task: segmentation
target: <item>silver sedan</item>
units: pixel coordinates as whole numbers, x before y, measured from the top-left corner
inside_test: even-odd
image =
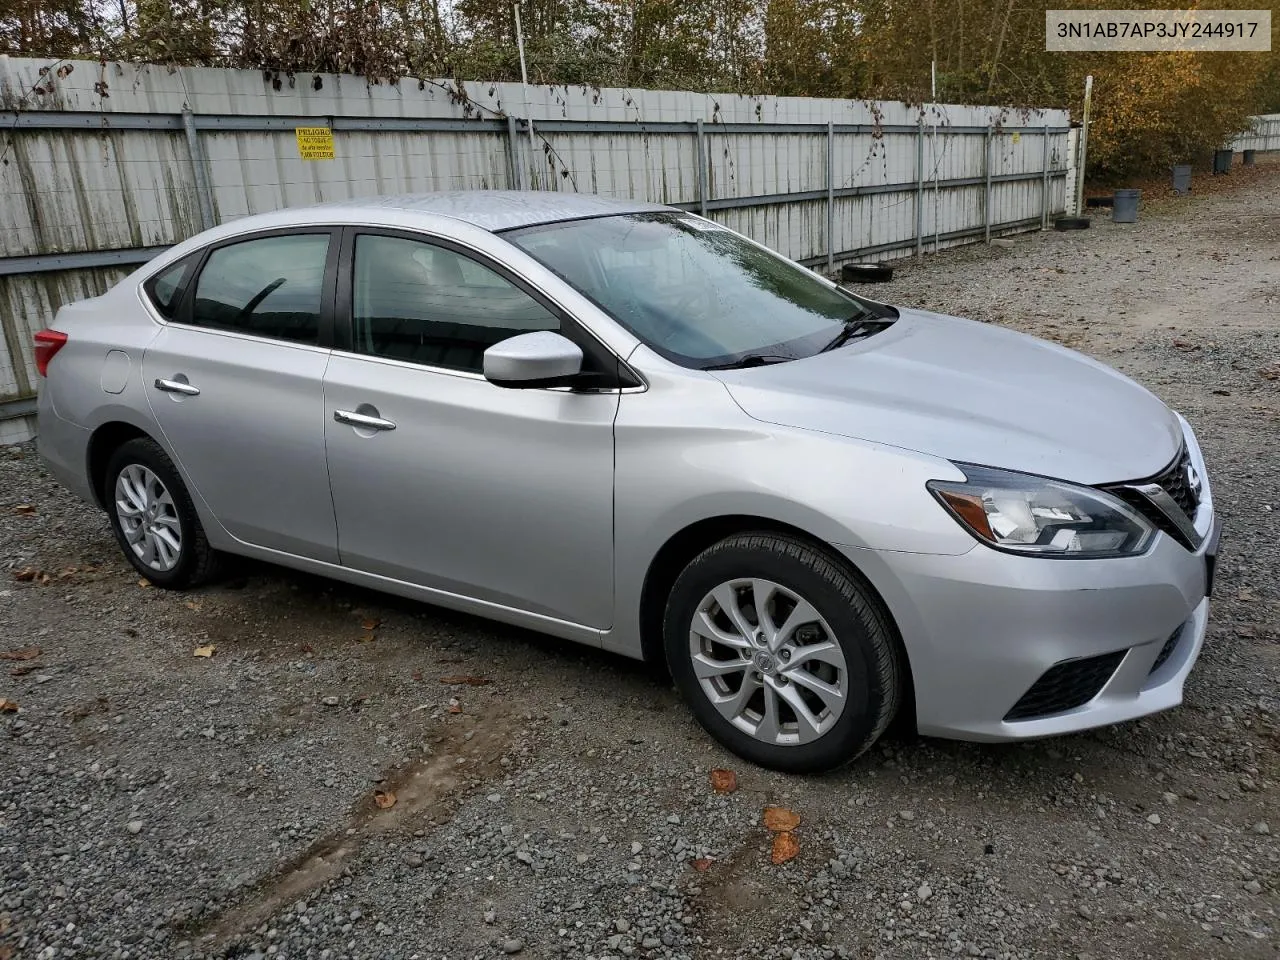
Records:
[[[1218,530],[1201,450],[1188,423],[1135,382],[1074,352],[997,327],[868,301],[716,223],[666,206],[551,193],[475,192],[411,196],[297,209],[237,220],[178,244],[100,297],[65,306],[37,339],[40,453],[62,483],[104,509],[126,558],[156,586],[186,589],[214,578],[224,554],[241,554],[503,621],[667,666],[699,722],[729,749],[761,765],[798,772],[830,768],[864,752],[898,714],[924,734],[980,740],[1026,739],[1115,723],[1176,705],[1204,640]]]

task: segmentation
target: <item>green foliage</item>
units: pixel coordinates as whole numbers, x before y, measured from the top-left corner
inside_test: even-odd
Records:
[[[1085,73],[1096,78],[1091,171],[1112,179],[1193,158],[1226,140],[1250,113],[1280,111],[1280,55],[1272,54],[1046,54],[1044,9],[1062,5],[1056,0],[731,0],[522,0],[521,15],[529,77],[535,83],[682,89],[712,92],[996,104],[1009,107],[1062,106],[1079,113]],[[302,72],[361,73],[375,84],[403,77],[519,80],[514,11],[509,0],[0,0],[0,53],[255,68],[276,76]],[[1254,8],[1275,0],[1215,0],[1214,7]],[[1280,52],[1280,16],[1273,15],[1273,47]],[[1075,6],[1114,7],[1112,0],[1078,0]],[[931,91],[931,65],[937,64],[937,89]]]

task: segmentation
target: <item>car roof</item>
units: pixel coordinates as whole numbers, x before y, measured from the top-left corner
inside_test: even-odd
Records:
[[[259,231],[330,225],[372,225],[411,229],[425,227],[439,229],[452,220],[491,233],[528,226],[595,217],[644,212],[681,212],[677,208],[641,201],[609,198],[595,195],[549,191],[474,191],[431,192],[363,198],[284,208],[269,212],[236,217],[176,244],[130,276],[143,279],[179,259],[210,244]]]
[[[317,205],[307,209],[316,210],[342,211],[344,218],[359,222],[361,212],[385,212],[389,210],[445,216],[466,222],[492,232],[566,220],[640,212],[669,211],[674,208],[648,202],[613,198],[589,194],[546,191],[471,190],[416,193],[349,200]]]

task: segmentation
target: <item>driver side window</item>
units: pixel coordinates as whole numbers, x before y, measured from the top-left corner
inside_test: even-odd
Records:
[[[210,254],[196,282],[190,322],[197,326],[228,330],[292,342],[314,344],[318,342],[324,273],[330,240],[328,233],[270,236],[220,247]]]

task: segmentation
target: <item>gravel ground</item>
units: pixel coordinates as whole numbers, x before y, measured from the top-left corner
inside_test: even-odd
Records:
[[[144,588],[118,555],[103,515],[71,499],[40,469],[31,446],[0,449],[0,626],[0,696],[18,709],[0,713],[0,958],[177,958],[748,957],[1252,958],[1278,955],[1277,675],[1280,671],[1280,551],[1275,506],[1280,420],[1280,164],[1269,164],[1225,191],[1145,209],[1140,224],[1018,238],[1008,245],[952,251],[900,269],[883,298],[1023,328],[1098,356],[1151,386],[1197,425],[1227,528],[1209,640],[1180,709],[1113,729],[1027,745],[979,746],[893,735],[852,767],[824,778],[792,778],[751,768],[722,751],[697,729],[671,689],[637,664],[518,631],[274,568],[246,564],[222,585],[185,595]],[[773,804],[797,813],[798,856],[775,867],[761,811]],[[715,793],[708,779],[716,767],[736,772],[736,791]]]

